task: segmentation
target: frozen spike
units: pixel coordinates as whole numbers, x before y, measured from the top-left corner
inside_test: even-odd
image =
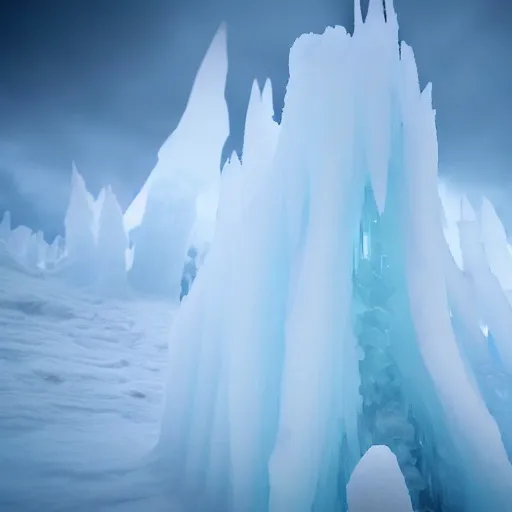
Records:
[[[354,31],[363,24],[361,6],[360,0],[354,0]]]
[[[394,27],[395,25],[398,30],[398,23],[396,11],[394,7],[394,1],[392,0],[384,0],[384,6],[386,14],[386,19],[388,24],[392,24]]]
[[[224,91],[227,73],[228,60],[227,51],[227,35],[226,24],[222,23],[216,33],[204,57],[197,74],[190,94],[189,99],[183,118],[190,116],[192,111],[195,115],[200,115],[200,112],[195,110],[197,108],[208,108],[209,105],[204,102],[209,96],[210,100],[218,102],[217,98],[220,88]],[[202,101],[198,101],[199,97],[207,95]],[[165,143],[161,150],[165,148]]]
[[[273,118],[274,114],[273,97],[273,92],[271,80],[267,79],[265,82],[261,96],[262,98],[263,110],[265,114]]]
[[[100,293],[112,296],[126,296],[128,289],[126,270],[126,252],[128,249],[128,238],[124,227],[122,210],[114,193],[110,185],[104,189],[104,198],[99,219],[97,243],[98,245],[98,257],[97,262],[99,275],[98,276],[97,289]]]
[[[384,21],[384,16],[383,5],[382,0],[369,0],[368,10],[365,22],[366,23],[369,21]]]
[[[419,83],[418,72],[413,49],[403,41],[401,44],[401,55],[402,71],[405,83],[404,84],[404,94],[409,95],[417,92],[419,95]]]
[[[347,499],[349,512],[405,512],[413,512],[411,500],[404,478],[400,470],[397,459],[387,446],[376,445],[369,448],[354,470],[347,485]]]
[[[229,134],[229,118],[225,96],[228,61],[227,54],[227,35],[226,26],[224,22],[219,28],[206,53],[196,76],[185,111],[176,129],[163,144],[158,153],[158,162],[141,190],[127,209],[124,216],[126,231],[131,231],[142,223],[150,190],[156,180],[163,179],[167,184],[174,180],[179,187],[188,188],[197,195],[218,185],[220,171],[219,166],[222,159],[223,147]],[[171,188],[167,196],[172,196]]]
[[[242,151],[242,161],[247,161],[250,150],[250,145],[254,143],[254,134],[250,132],[256,128],[257,130],[258,119],[261,107],[261,94],[258,81],[254,80],[252,85],[246,116],[245,127],[244,132],[245,136]]]

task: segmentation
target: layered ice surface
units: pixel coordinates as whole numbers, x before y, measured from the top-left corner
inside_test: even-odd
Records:
[[[351,503],[345,486],[363,454],[373,445],[385,445],[392,451],[405,481],[414,511],[470,511],[507,510],[512,500],[512,470],[503,441],[503,419],[474,368],[483,361],[472,352],[475,318],[464,315],[466,305],[459,302],[460,314],[452,311],[461,286],[445,239],[437,173],[437,139],[430,84],[421,92],[412,48],[398,41],[398,18],[390,1],[371,0],[365,22],[356,0],[354,35],[338,27],[300,37],[290,51],[290,73],[281,125],[275,128],[265,95],[253,88],[241,162],[234,154],[223,171],[217,225],[211,249],[191,291],[180,308],[172,328],[166,406],[158,452],[172,487],[180,492],[187,510],[278,512],[339,511]],[[498,323],[502,328],[506,312],[500,311]],[[463,265],[463,246],[458,264]]]

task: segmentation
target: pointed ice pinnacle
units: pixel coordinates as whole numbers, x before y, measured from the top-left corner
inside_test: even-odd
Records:
[[[368,11],[365,22],[358,31],[362,34],[354,33],[353,41],[357,49],[357,61],[365,64],[359,66],[361,70],[357,73],[358,83],[357,87],[362,106],[361,119],[362,125],[360,129],[366,133],[364,161],[369,173],[374,196],[379,212],[383,213],[386,200],[388,171],[390,154],[390,140],[393,120],[391,115],[392,93],[394,82],[398,73],[398,55],[397,51],[398,31],[396,20],[392,17],[389,24],[385,22],[382,0],[370,0]],[[361,23],[357,18],[361,15],[360,2],[356,2],[355,9],[355,24]],[[364,36],[370,32],[372,37]]]
[[[279,126],[273,119],[274,114],[273,103],[272,88],[270,80],[266,81],[263,91],[261,93],[256,80],[255,80],[252,87],[246,117],[242,155],[242,162],[246,170],[252,171],[254,166],[262,167],[270,163],[269,159],[274,154],[277,142],[277,135],[279,130]]]
[[[412,512],[413,508],[404,477],[401,472],[396,457],[387,446],[375,445],[369,448],[354,470],[347,485],[348,512]]]
[[[384,17],[383,4],[382,0],[369,0],[368,12],[365,21],[365,23],[377,21],[384,22]]]
[[[87,189],[83,178],[78,171],[73,161],[72,169],[71,188],[70,199],[64,222],[65,230],[66,249],[70,264],[67,269],[68,276],[71,280],[82,283],[91,282],[95,271],[94,257],[95,259],[94,216],[90,202],[90,195]]]
[[[363,24],[360,0],[354,0],[354,33],[357,28],[358,28]]]
[[[127,290],[126,259],[126,251],[128,247],[128,239],[124,228],[123,219],[123,214],[116,197],[109,185],[104,191],[101,211],[99,220],[98,243],[98,259],[99,275],[98,288],[104,293],[117,296],[126,294]]]
[[[205,56],[195,79],[185,111],[177,127],[162,146],[158,154],[158,162],[141,190],[127,209],[124,217],[127,233],[140,224],[144,214],[150,184],[158,174],[169,174],[179,179],[194,183],[194,188],[209,187],[212,181],[219,177],[222,148],[229,133],[229,120],[227,106],[224,95],[227,75],[227,44],[226,25],[223,23],[218,30]]]

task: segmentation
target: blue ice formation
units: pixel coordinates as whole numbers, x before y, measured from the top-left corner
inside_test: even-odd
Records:
[[[226,37],[225,30],[221,27],[212,42],[199,69],[186,109],[176,129],[160,149],[157,163],[144,186],[125,213],[125,224],[128,231],[136,230],[134,237],[133,265],[129,274],[130,282],[134,288],[150,293],[163,295],[178,301],[181,293],[181,284],[188,251],[191,245],[201,250],[210,237],[218,200],[219,168],[223,146],[229,133],[229,123],[227,107],[224,95],[227,73]]]
[[[410,496],[402,474],[398,465],[396,457],[387,446],[373,445],[363,456],[353,472],[347,485],[347,500],[349,512],[367,512],[375,510],[382,512],[413,512]]]
[[[94,228],[94,210],[83,178],[73,163],[71,186],[71,195],[64,222],[65,230],[67,264],[63,272],[68,280],[79,285],[88,285],[96,280],[96,244]]]
[[[11,229],[9,212],[5,213],[0,224],[0,241],[3,261],[12,261],[15,267],[26,271],[37,269],[103,295],[124,294],[127,290],[126,275],[133,292],[142,291],[178,302],[188,291],[209,247],[215,229],[220,180],[219,169],[223,147],[229,133],[229,117],[224,92],[227,74],[227,44],[225,28],[221,26],[211,44],[198,72],[186,109],[177,127],[161,147],[158,156],[158,161],[138,195],[121,216],[123,226],[120,228],[120,208],[112,203],[113,192],[104,187],[95,198],[87,189],[85,181],[73,162],[70,199],[64,222],[65,230],[64,249],[59,238],[51,247],[25,225]],[[191,261],[188,254],[196,249],[198,257]],[[120,265],[120,249],[124,247],[124,264]],[[252,150],[257,152],[261,146],[253,143]],[[107,232],[115,236],[102,237],[108,224]],[[268,97],[270,90],[268,86],[263,96]],[[259,126],[257,119],[252,125]],[[265,137],[267,132],[259,132]]]
[[[391,0],[371,0],[365,21],[356,0],[354,35],[338,27],[300,37],[290,50],[290,73],[281,125],[277,127],[254,89],[250,105],[261,113],[247,117],[266,127],[268,137],[258,139],[261,149],[229,160],[223,172],[216,230],[208,257],[174,320],[170,342],[169,379],[158,454],[176,491],[180,491],[187,510],[247,512],[332,512],[347,509],[347,483],[362,456],[373,445],[385,445],[395,454],[415,511],[472,512],[508,509],[512,499],[512,469],[504,443],[504,416],[492,416],[499,406],[507,410],[503,400],[496,402],[474,373],[489,354],[472,352],[484,315],[467,316],[469,305],[460,301],[459,275],[445,240],[437,173],[437,138],[430,84],[421,92],[412,48],[398,41],[398,22]],[[250,148],[257,129],[246,126],[244,147]]]
[[[97,251],[98,277],[97,286],[102,293],[122,297],[128,293],[128,285],[126,269],[126,252],[128,248],[128,237],[125,230],[124,224],[123,213],[115,195],[110,187],[107,187],[102,194],[102,206],[98,222]]]

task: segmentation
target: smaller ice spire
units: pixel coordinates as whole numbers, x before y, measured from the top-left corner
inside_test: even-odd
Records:
[[[274,115],[273,98],[273,93],[271,79],[267,78],[264,85],[261,95],[262,102],[265,113],[269,113],[272,119]]]
[[[363,24],[361,8],[360,0],[354,0],[354,31],[359,27]]]
[[[365,22],[376,20],[377,21],[384,21],[384,8],[382,0],[369,0],[368,10]]]
[[[349,512],[365,512],[378,510],[382,512],[413,512],[411,500],[403,475],[400,470],[397,459],[388,447],[380,445],[375,445],[370,447],[355,468],[346,487]]]
[[[384,0],[384,7],[386,15],[386,20],[388,24],[392,24],[397,27],[396,28],[398,32],[398,22],[397,15],[396,11],[394,7],[394,1],[392,0]]]

